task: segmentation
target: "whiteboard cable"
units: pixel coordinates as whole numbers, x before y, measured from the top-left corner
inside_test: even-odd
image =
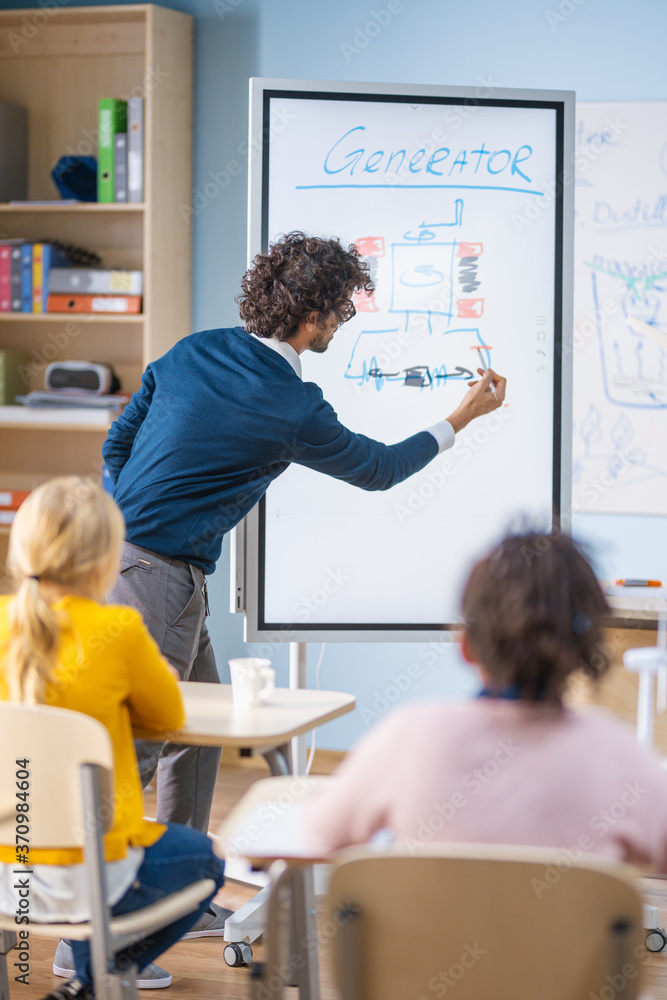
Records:
[[[317,729],[313,729],[312,731],[310,752],[305,771],[306,776],[310,774],[311,769],[313,762],[316,745],[316,737]],[[327,642],[322,642],[321,649],[315,673],[316,685],[316,689],[320,691],[320,673]]]

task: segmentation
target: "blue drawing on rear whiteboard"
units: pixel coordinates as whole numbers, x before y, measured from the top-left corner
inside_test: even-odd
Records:
[[[584,444],[584,453],[586,458],[590,457],[590,446],[596,444],[602,440],[603,436],[601,428],[601,415],[599,409],[590,403],[588,411],[580,427],[579,432],[581,438]]]
[[[599,409],[592,402],[576,433],[584,448],[584,455],[573,463],[573,483],[581,486],[584,498],[592,502],[612,486],[618,485],[624,487],[633,486],[640,482],[667,476],[667,470],[648,463],[646,450],[632,445],[635,435],[635,427],[629,415],[622,413],[606,434],[603,428],[603,418]]]
[[[586,265],[591,269],[592,292],[594,305],[594,317],[599,347],[604,391],[607,400],[614,405],[643,410],[667,409],[667,383],[664,378],[666,355],[665,349],[641,333],[637,333],[627,325],[626,318],[632,317],[657,328],[665,328],[666,321],[660,321],[660,312],[666,287],[667,272],[652,274],[632,274],[618,269],[612,270],[587,261]],[[617,308],[610,309],[605,299],[605,309],[601,308],[602,293],[599,286],[603,274],[614,279],[613,293],[619,280],[623,283],[620,315]]]
[[[657,194],[653,202],[646,201],[639,197],[627,202],[625,206],[620,207],[602,199],[595,201],[593,208],[591,222],[594,229],[599,232],[621,232],[634,230],[663,228],[667,222],[667,196],[662,192]]]

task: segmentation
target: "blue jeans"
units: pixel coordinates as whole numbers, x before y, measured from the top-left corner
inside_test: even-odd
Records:
[[[111,911],[114,917],[132,912],[156,902],[164,897],[201,879],[214,879],[216,886],[214,892],[200,903],[197,909],[116,954],[116,968],[123,970],[135,964],[139,972],[181,938],[196,922],[206,909],[223,882],[224,861],[213,854],[213,842],[205,835],[194,829],[176,824],[168,824],[168,829],[156,843],[145,849],[144,860],[132,885]],[[77,978],[87,985],[92,983],[90,949],[88,941],[70,941],[73,952]]]

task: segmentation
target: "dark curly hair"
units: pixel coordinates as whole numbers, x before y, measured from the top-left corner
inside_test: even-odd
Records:
[[[597,680],[607,671],[609,664],[601,629],[601,618],[609,609],[590,564],[572,539],[565,535],[530,532],[508,536],[485,558],[474,567],[465,588],[462,604],[466,630],[475,656],[490,677],[494,688],[516,685],[524,698],[560,704],[570,675],[578,670]]]
[[[296,231],[284,235],[271,246],[268,252],[257,255],[241,282],[242,292],[236,299],[247,330],[263,338],[276,337],[284,342],[295,334],[300,324],[314,311],[318,314],[318,325],[324,326],[331,314],[335,314],[341,324],[355,316],[355,309],[350,300],[353,291],[362,289],[370,295],[375,289],[367,267],[353,244],[345,249],[337,238],[324,239]]]

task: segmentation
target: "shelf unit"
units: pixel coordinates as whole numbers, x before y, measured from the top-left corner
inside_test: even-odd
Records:
[[[99,313],[95,314],[69,313],[56,313],[52,312],[47,314],[13,313],[0,313],[0,322],[57,323],[74,319],[80,322],[89,322],[97,323],[102,321],[116,323],[143,323],[144,314]]]
[[[81,213],[100,212],[143,212],[146,207],[145,203],[88,203],[78,202],[74,205],[64,200],[63,202],[41,203],[34,202],[12,203],[0,203],[5,214],[24,213],[33,214],[37,212],[41,213],[56,212],[62,213],[67,212]]]
[[[0,348],[28,351],[30,372],[26,391],[44,388],[43,377],[47,364],[56,360],[104,361],[113,364],[126,394],[137,390],[145,366],[191,332],[191,226],[184,208],[191,201],[192,115],[192,17],[152,4],[74,8],[56,7],[0,11],[0,101],[21,105],[28,109],[28,197],[34,204],[0,204],[0,238],[22,237],[29,241],[58,240],[97,251],[104,265],[144,271],[143,314],[0,314]],[[102,444],[113,416],[107,411],[82,414],[78,411],[16,412],[16,407],[0,408],[0,488],[29,489],[58,474],[100,474]],[[97,102],[100,97],[144,96],[144,204],[42,203],[58,197],[49,173],[61,155],[96,155]],[[4,567],[8,529],[0,530],[0,563]]]
[[[107,431],[116,416],[115,411],[105,408],[87,410],[74,407],[67,407],[48,409],[38,407],[30,408],[22,406],[2,406],[0,410],[0,428],[47,430],[82,430]]]

